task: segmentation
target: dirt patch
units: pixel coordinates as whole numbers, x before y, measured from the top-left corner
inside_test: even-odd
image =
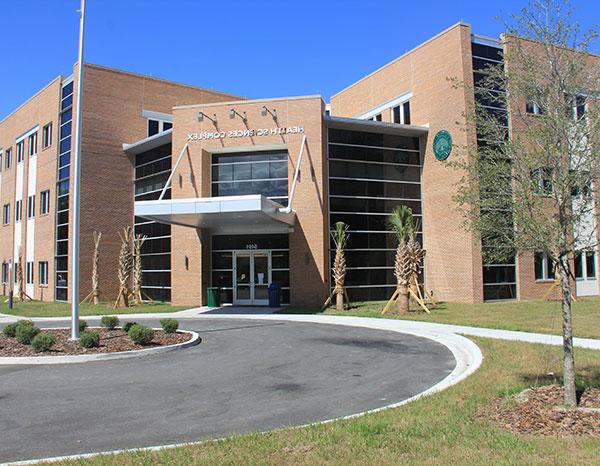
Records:
[[[56,342],[49,352],[36,352],[28,345],[21,344],[14,338],[10,338],[0,333],[0,356],[57,356],[87,354],[108,353],[137,350],[183,343],[191,339],[192,335],[188,333],[174,333],[168,334],[160,330],[155,330],[153,339],[150,345],[142,346],[134,343],[122,329],[109,330],[104,328],[91,328],[87,330],[99,333],[100,337],[99,346],[95,348],[82,348],[78,342],[69,340],[71,331],[67,329],[42,329],[43,333],[51,334],[56,338]]]
[[[528,389],[514,397],[495,400],[479,412],[479,416],[492,421],[496,425],[517,434],[567,437],[574,436],[600,436],[600,394],[600,390],[596,388],[589,388],[581,395],[578,407],[574,409],[563,408],[563,387],[556,385]]]

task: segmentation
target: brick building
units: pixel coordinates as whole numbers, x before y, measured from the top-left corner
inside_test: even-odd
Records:
[[[472,35],[469,25],[458,23],[331,97],[329,109],[320,95],[255,100],[92,65],[85,65],[82,150],[81,253],[82,298],[89,292],[94,231],[102,231],[100,274],[101,290],[105,298],[114,298],[117,291],[116,274],[120,228],[133,224],[135,233],[148,236],[142,252],[145,294],[153,298],[188,305],[206,304],[208,286],[218,287],[225,303],[266,305],[268,284],[275,281],[282,286],[282,302],[294,305],[320,305],[330,292],[330,225],[341,220],[350,226],[347,285],[351,300],[387,299],[395,287],[393,271],[395,236],[387,229],[387,216],[396,205],[409,205],[420,222],[419,236],[427,252],[421,279],[438,299],[467,302],[501,299],[527,299],[542,296],[552,283],[540,259],[525,255],[503,264],[482,264],[482,246],[474,234],[464,230],[452,196],[462,174],[434,157],[431,142],[440,129],[449,131],[456,146],[478,141],[475,130],[467,127],[464,115],[476,96],[466,88],[453,86],[449,78],[477,85],[479,71],[485,64],[502,62],[500,42]],[[0,122],[0,200],[5,216],[0,232],[0,259],[3,263],[2,281],[6,289],[15,278],[9,263],[21,259],[27,294],[39,300],[69,300],[69,191],[72,106],[75,102],[72,78],[59,77]],[[598,294],[596,252],[592,251],[585,257],[584,274],[577,282],[577,294]]]

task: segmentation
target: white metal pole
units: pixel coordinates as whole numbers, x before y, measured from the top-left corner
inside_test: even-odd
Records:
[[[85,0],[81,0],[80,21],[77,80],[76,93],[76,117],[74,150],[72,163],[73,167],[71,196],[72,204],[72,243],[71,266],[72,284],[71,307],[71,340],[79,340],[79,300],[80,280],[79,267],[80,237],[80,184],[81,162],[81,136],[83,92],[82,94],[84,42],[85,18]]]

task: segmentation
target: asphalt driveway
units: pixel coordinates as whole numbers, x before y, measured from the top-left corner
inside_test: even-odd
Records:
[[[37,366],[0,366],[0,462],[159,445],[220,437],[234,433],[265,430],[319,421],[372,409],[399,402],[423,391],[446,377],[455,367],[454,356],[445,346],[424,338],[370,329],[302,323],[213,318],[200,320],[181,320],[181,327],[199,332],[203,341],[199,346],[177,352],[131,359],[80,364]],[[158,325],[156,321],[148,320],[143,323]]]

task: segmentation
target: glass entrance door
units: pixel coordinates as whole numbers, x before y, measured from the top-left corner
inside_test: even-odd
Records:
[[[245,305],[268,305],[268,287],[271,281],[271,259],[269,251],[236,251],[234,254],[234,304]]]

